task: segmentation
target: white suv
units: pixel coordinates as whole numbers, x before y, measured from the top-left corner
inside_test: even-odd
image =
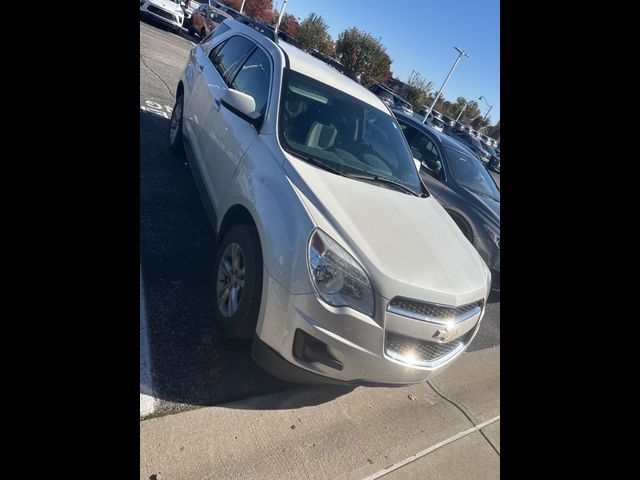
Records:
[[[174,31],[179,33],[183,25],[185,14],[179,0],[140,0],[140,13],[143,14],[148,15],[172,27]]]
[[[176,155],[186,151],[201,196],[217,234],[216,284],[210,294],[215,297],[214,320],[230,337],[254,337],[252,357],[268,372],[290,381],[305,382],[401,384],[423,382],[452,362],[471,343],[483,315],[490,284],[490,271],[455,223],[424,187],[398,123],[383,102],[365,88],[314,57],[287,43],[279,43],[234,20],[226,20],[202,43],[193,48],[178,85],[169,134],[169,146]]]

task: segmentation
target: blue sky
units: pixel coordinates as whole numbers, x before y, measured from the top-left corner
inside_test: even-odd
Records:
[[[285,11],[303,20],[310,12],[315,12],[325,18],[334,42],[343,30],[354,26],[381,39],[393,61],[391,68],[395,76],[406,81],[413,68],[425,78],[434,82],[434,93],[440,87],[457,56],[454,46],[464,49],[472,57],[462,59],[449,80],[443,94],[447,100],[454,101],[459,96],[476,100],[483,95],[493,107],[489,115],[492,124],[500,120],[500,41],[499,0],[326,0],[288,0]],[[484,115],[489,107],[482,101],[478,101]],[[274,6],[281,8],[283,0],[274,0]]]

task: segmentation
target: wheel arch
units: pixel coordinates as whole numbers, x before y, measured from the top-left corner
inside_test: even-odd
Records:
[[[459,212],[455,210],[449,208],[445,208],[445,210],[459,227],[467,239],[475,246],[475,233],[472,224],[466,216]]]

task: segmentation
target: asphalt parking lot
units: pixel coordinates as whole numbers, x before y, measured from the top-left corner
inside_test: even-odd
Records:
[[[199,39],[184,32],[179,35],[142,20],[140,26],[140,241],[141,303],[144,309],[144,350],[149,354],[143,368],[148,372],[141,381],[141,392],[154,398],[151,413],[169,413],[199,406],[210,406],[300,387],[280,381],[263,372],[250,358],[250,342],[225,340],[212,320],[214,283],[212,275],[216,240],[196,190],[186,158],[177,158],[168,153],[167,136],[177,83],[190,50]],[[491,298],[480,330],[468,351],[477,351],[500,344],[500,298]]]

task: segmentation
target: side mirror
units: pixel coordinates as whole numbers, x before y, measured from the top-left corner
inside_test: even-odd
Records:
[[[261,114],[257,112],[254,98],[247,94],[231,88],[227,88],[222,91],[220,99],[220,103],[232,112],[258,128],[261,118]]]

